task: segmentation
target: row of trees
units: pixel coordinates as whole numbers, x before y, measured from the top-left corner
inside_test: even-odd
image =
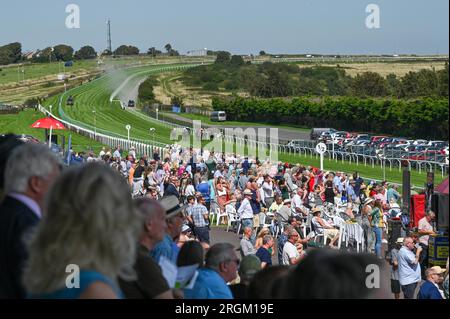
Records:
[[[366,72],[353,77],[349,76],[342,67],[316,66],[301,68],[294,64],[274,63],[267,62],[259,65],[254,65],[244,62],[241,56],[231,56],[229,52],[219,51],[214,65],[206,65],[186,70],[183,80],[189,86],[200,86],[209,91],[222,89],[246,91],[253,96],[266,98],[296,96],[342,96],[373,97],[392,97],[403,98],[426,97],[448,97],[448,62],[443,70],[423,70],[416,72],[410,72],[402,77],[397,77],[394,73],[384,77],[374,72]]]
[[[51,61],[69,61],[75,59],[79,60],[92,59],[97,58],[97,53],[93,47],[89,46],[84,46],[74,53],[73,47],[63,44],[62,44],[40,50],[37,50],[30,61],[37,63],[43,63]],[[26,60],[26,58],[22,52],[22,45],[17,42],[0,47],[0,65],[12,64],[22,62]]]
[[[48,47],[44,49],[37,52],[33,57],[32,61],[38,63],[45,63],[51,61],[70,61],[74,59],[79,60],[95,59],[97,57],[97,53],[92,46],[84,46],[79,49],[76,53],[71,46],[62,44],[51,47]]]
[[[48,47],[37,51],[32,57],[31,61],[37,63],[45,63],[51,61],[69,61],[74,59],[79,60],[93,59],[97,58],[98,54],[94,48],[88,45],[81,48],[77,52],[70,46],[65,44],[61,44],[52,47]],[[4,46],[0,46],[0,65],[4,65],[22,62],[25,61],[25,57],[23,56],[21,43],[16,42]],[[107,55],[137,55],[140,53],[139,48],[131,45],[121,45],[113,52],[104,51],[102,54]],[[171,44],[166,44],[165,46],[166,54],[170,56],[178,56],[179,52],[172,48]],[[158,50],[154,47],[148,49],[147,54],[154,56],[163,55],[162,51]]]
[[[140,54],[140,50],[136,47],[131,45],[122,45],[114,51],[114,55],[136,55]],[[171,44],[167,43],[164,47],[166,51],[166,54],[170,56],[179,56],[179,52],[176,50],[172,48]],[[147,54],[152,56],[156,56],[163,55],[162,51],[158,50],[154,47],[151,47],[147,50]]]
[[[448,140],[448,126],[449,104],[448,99],[434,99],[430,98],[411,100],[389,99],[362,99],[355,97],[346,97],[313,99],[304,97],[300,98],[284,99],[279,98],[269,99],[258,99],[254,98],[248,99],[235,96],[230,98],[213,98],[213,106],[214,110],[226,111],[228,120],[265,122],[269,123],[287,123],[295,125],[311,127],[333,127],[345,130],[395,134],[398,136],[440,139]]]

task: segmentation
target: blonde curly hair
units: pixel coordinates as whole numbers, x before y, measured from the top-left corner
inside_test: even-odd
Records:
[[[81,270],[97,271],[115,281],[118,276],[131,280],[135,278],[133,267],[136,251],[137,241],[142,225],[142,218],[134,208],[128,186],[120,175],[104,165],[92,163],[87,165],[69,169],[60,176],[51,189],[45,203],[43,219],[29,239],[29,259],[24,273],[23,282],[27,292],[35,295],[51,293],[65,287],[66,274],[66,267],[70,264],[77,264]]]

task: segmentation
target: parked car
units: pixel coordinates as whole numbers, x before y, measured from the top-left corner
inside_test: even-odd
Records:
[[[371,137],[371,141],[372,143],[380,141],[385,138],[388,138],[388,136],[379,135],[377,136],[373,136]]]
[[[378,143],[378,148],[382,149],[383,148],[388,145],[391,144],[394,139],[395,138],[389,137],[381,139],[379,145]]]
[[[423,139],[416,139],[415,141],[414,139],[413,145],[424,145],[428,144],[428,141]]]
[[[313,128],[311,131],[310,136],[311,140],[316,140],[320,138],[331,138],[331,133],[337,132],[336,131],[336,130],[332,128]],[[325,135],[323,134],[326,133]]]
[[[129,100],[128,103],[128,107],[135,107],[135,101],[133,100]]]
[[[398,145],[400,144],[407,145],[409,144],[407,139],[403,138],[393,138],[392,143]]]
[[[351,136],[349,132],[343,131],[338,131],[334,133],[337,139],[338,138],[350,138]]]
[[[444,148],[444,147],[448,146],[448,142],[440,141],[429,141],[428,145],[434,147]]]

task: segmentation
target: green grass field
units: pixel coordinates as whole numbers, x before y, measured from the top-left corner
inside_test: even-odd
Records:
[[[168,144],[174,143],[170,139],[170,129],[137,111],[130,112],[122,109],[117,102],[110,103],[109,99],[112,92],[128,77],[135,74],[141,76],[154,74],[160,72],[165,72],[182,65],[174,65],[170,66],[149,66],[121,71],[116,74],[109,75],[76,88],[67,93],[63,98],[62,109],[66,116],[76,121],[81,126],[91,129],[97,128],[97,132],[104,130],[126,139],[127,132],[125,127],[128,123],[132,128],[130,134],[132,138],[141,139],[150,143],[153,137],[148,130],[152,127],[156,129],[154,137],[157,142]],[[32,111],[26,111],[18,115],[0,117],[0,131],[5,132],[23,133],[43,137],[44,132],[27,128],[31,123],[42,115]],[[325,160],[324,166],[325,170],[339,170],[348,172],[359,171],[363,177],[380,180],[383,175],[380,166],[373,167]],[[300,163],[306,165],[319,166],[319,159],[314,157],[283,154],[279,154],[279,160],[294,163]],[[74,134],[73,141],[74,146],[82,149],[91,147],[98,150],[101,145],[95,142]],[[396,169],[391,170],[386,168],[386,180],[401,184],[401,173]],[[420,187],[425,183],[426,174],[413,171],[411,175],[411,183]],[[44,101],[45,106],[53,105],[53,112],[57,114],[59,95]],[[75,106],[66,106],[65,101],[68,95],[75,96]],[[440,173],[436,173],[436,183],[442,180]],[[61,134],[68,134],[67,131]],[[95,110],[95,114],[91,111]]]
[[[62,63],[57,62],[47,63],[43,63],[25,64],[22,66],[18,66],[0,67],[1,71],[0,72],[0,85],[13,82],[21,82],[24,80],[36,79],[47,76],[51,75],[55,75],[55,80],[58,73],[63,73],[64,69],[66,73],[70,73],[83,70],[89,71],[97,67],[97,60],[86,60],[84,61],[75,61],[72,67],[68,67],[64,68]],[[24,70],[24,73],[21,71]]]
[[[130,134],[131,138],[142,139],[150,142],[153,137],[150,133],[150,128],[156,128],[154,137],[156,141],[163,143],[171,143],[170,138],[170,130],[156,121],[144,116],[138,112],[130,112],[121,109],[119,102],[115,101],[111,104],[109,100],[112,92],[124,81],[130,76],[136,74],[140,76],[149,75],[165,70],[169,68],[180,67],[172,65],[173,66],[149,66],[137,69],[124,70],[114,74],[106,76],[70,91],[64,96],[62,107],[64,115],[80,123],[74,123],[92,130],[96,128],[99,133],[103,131],[113,132],[119,135],[123,138],[127,138],[126,124],[132,127]],[[44,105],[48,106],[53,104],[55,112],[57,109],[58,101],[58,97],[45,101]],[[75,105],[71,106],[66,106],[66,100],[70,93],[75,99]]]
[[[31,135],[37,138],[41,141],[44,141],[45,135],[45,130],[41,129],[36,129],[29,127],[37,120],[45,117],[44,114],[33,109],[27,109],[18,114],[0,115],[0,133],[6,134],[6,133]],[[58,142],[60,145],[62,136],[65,136],[66,146],[68,142],[69,134],[72,134],[72,149],[77,152],[92,150],[97,153],[100,151],[103,145],[95,141],[81,135],[66,130],[54,131],[52,133],[58,136]]]

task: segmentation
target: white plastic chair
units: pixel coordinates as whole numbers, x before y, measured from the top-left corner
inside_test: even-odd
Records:
[[[363,252],[365,248],[364,237],[364,230],[359,225],[354,227],[356,228],[353,230],[357,233],[353,234],[355,238],[349,234],[348,229],[349,226],[345,224],[341,224],[343,225],[340,225],[339,233],[338,248],[340,248],[343,241],[344,243],[344,240],[347,248],[349,246],[348,245],[350,237],[351,237],[355,240],[356,244],[356,251],[359,252]]]
[[[216,211],[216,226],[218,226],[220,222],[221,219],[228,216],[226,212],[221,210],[219,206],[217,204]]]
[[[312,218],[310,223],[311,231],[314,235],[314,242],[319,243],[320,241],[318,240],[323,240],[323,244],[326,245],[327,239],[327,237],[325,237],[323,231],[322,234],[318,234],[315,229],[314,223],[312,222]]]
[[[228,233],[230,227],[232,227],[234,221],[240,224],[240,220],[238,218],[236,210],[234,206],[230,204],[231,205],[226,205],[226,207],[225,211],[228,217],[227,230]]]

